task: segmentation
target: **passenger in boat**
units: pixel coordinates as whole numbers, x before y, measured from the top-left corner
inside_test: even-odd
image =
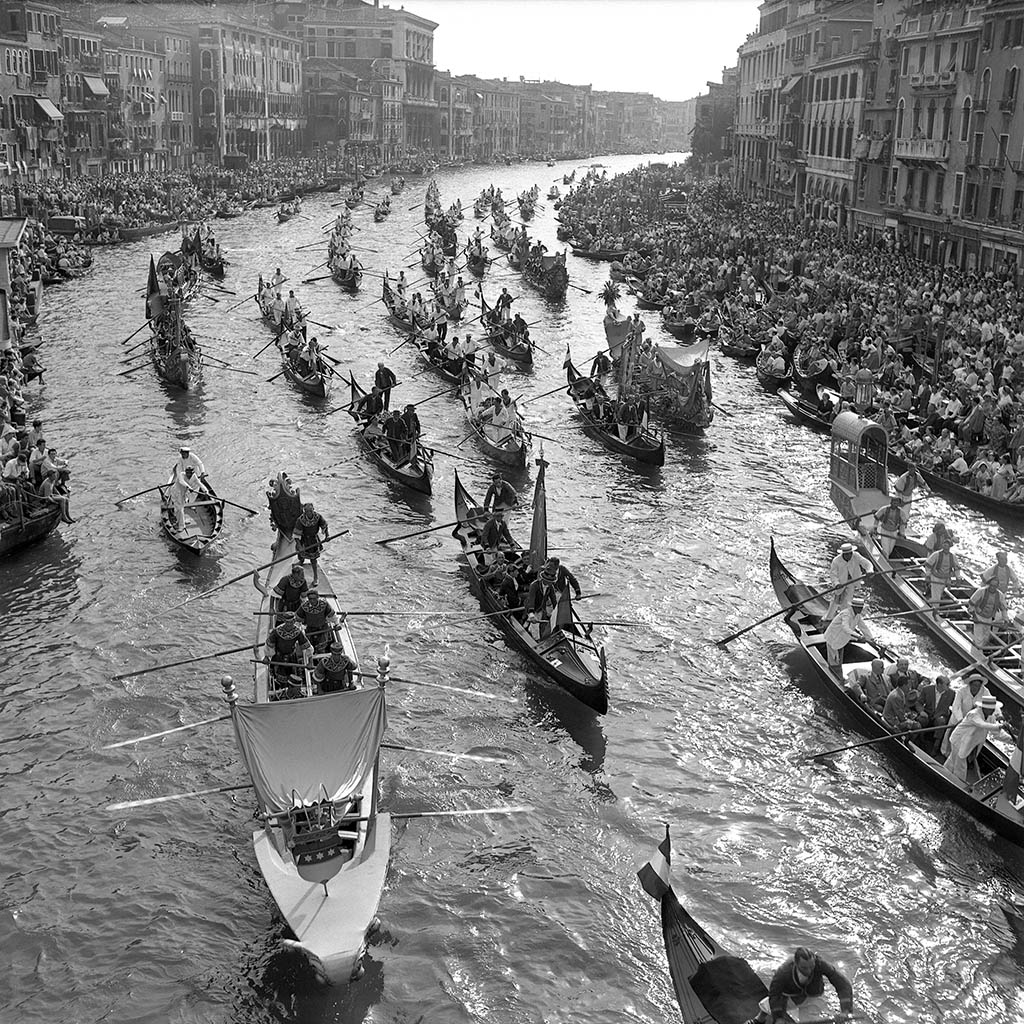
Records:
[[[493,513],[488,518],[480,534],[480,543],[485,553],[493,554],[503,549],[514,549],[515,543],[501,514]]]
[[[783,1021],[825,1018],[829,1016],[824,999],[824,979],[828,980],[835,989],[840,1003],[841,1014],[838,1020],[853,1012],[853,990],[850,981],[835,967],[802,945],[795,950],[792,958],[786,960],[774,973],[769,986],[769,995],[760,1001],[758,1015],[750,1019],[746,1024],[779,1024]]]
[[[496,471],[493,475],[492,482],[485,495],[484,504],[484,509],[489,510],[493,509],[494,513],[500,517],[503,522],[507,517],[507,513],[518,505],[518,496],[511,484],[502,477],[501,473]]]
[[[968,608],[973,618],[973,637],[972,656],[978,659],[991,657],[991,653],[986,655],[985,649],[992,635],[993,629],[997,622],[1005,624],[1009,621],[1009,611],[1005,597],[999,588],[999,579],[992,575],[985,584],[977,589],[968,601]]]
[[[489,586],[506,604],[510,608],[515,608],[519,606],[519,596],[520,582],[514,566],[507,558],[504,552],[499,550],[495,555],[490,568],[481,575],[481,580]]]
[[[924,727],[925,724],[923,710],[919,705],[919,691],[912,685],[909,677],[903,676],[887,695],[882,712],[883,721],[896,733]]]
[[[354,677],[357,665],[346,653],[343,643],[336,641],[330,644],[329,657],[319,660],[313,674],[313,681],[320,693],[325,694],[356,689]]]
[[[396,374],[387,367],[383,361],[378,361],[376,372],[375,370],[374,380],[376,387],[381,393],[383,401],[383,409],[388,412],[390,405],[391,391],[398,383]]]
[[[857,552],[852,543],[844,543],[830,564],[829,576],[831,585],[840,588],[833,591],[822,622],[826,622],[832,619],[840,607],[849,607],[859,590],[861,577],[873,571],[873,565],[868,559]]]
[[[400,466],[409,460],[410,447],[406,425],[400,414],[397,410],[389,414],[385,414],[387,418],[383,422],[383,433],[390,447],[391,457],[396,466]]]
[[[938,549],[928,556],[924,563],[926,575],[930,588],[929,600],[932,607],[932,614],[936,621],[940,619],[940,608],[944,593],[961,574],[960,565],[952,550],[953,538],[947,531],[943,535]]]
[[[318,584],[318,559],[322,551],[323,545],[318,536],[322,533],[325,540],[329,534],[328,524],[321,514],[316,512],[312,502],[303,503],[302,511],[296,521],[296,553],[300,568],[308,557],[313,573],[313,585]]]
[[[1009,566],[1007,552],[999,550],[996,554],[996,563],[981,574],[981,582],[986,583],[993,577],[1001,594],[1008,595],[1011,585],[1016,593],[1021,592],[1021,583],[1013,569]]]
[[[314,653],[321,653],[326,651],[331,641],[332,630],[337,621],[337,615],[334,609],[324,598],[320,597],[318,588],[314,583],[303,596],[302,600],[296,612],[296,620],[302,627],[313,645]]]
[[[890,692],[890,683],[884,672],[884,662],[880,659],[873,659],[870,669],[859,669],[851,672],[846,681],[846,689],[854,698],[860,700],[875,711],[881,711]]]
[[[949,736],[949,754],[942,766],[962,782],[967,783],[969,762],[984,745],[996,733],[1003,730],[1004,724],[1000,713],[1001,705],[991,694],[978,698],[975,705],[955,727]]]
[[[936,729],[931,737],[917,741],[918,745],[927,749],[936,757],[940,750],[945,729],[941,727],[948,725],[955,694],[947,677],[939,674],[933,682],[928,682],[920,687],[919,692],[921,706],[927,718],[925,725]]]

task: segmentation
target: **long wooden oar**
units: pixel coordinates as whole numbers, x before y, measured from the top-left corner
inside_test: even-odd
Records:
[[[218,495],[216,497],[218,501],[230,506],[246,512],[253,516],[260,515],[259,511],[250,508],[231,501]]]
[[[445,523],[411,533],[394,537],[377,540],[374,543],[381,545],[389,544],[396,541],[403,540],[459,525],[459,521],[452,521],[454,522]]]
[[[206,725],[229,720],[231,715],[222,715],[217,717],[190,723],[151,734],[132,738],[105,745],[101,749],[107,750],[119,748],[193,729]]]
[[[279,339],[279,335],[275,335],[274,338],[259,350],[252,358],[254,360],[256,359],[265,351]]]
[[[134,331],[126,338],[122,342],[122,344],[125,344],[134,337],[150,323],[150,321],[148,318],[141,326]],[[137,345],[132,347],[138,347]]]
[[[150,338],[146,338],[125,350],[125,354],[133,351],[143,345],[147,344],[150,340]]]
[[[888,733],[884,736],[866,740],[840,747],[798,757],[797,762],[816,759],[844,751],[908,736],[944,730],[949,727],[948,723],[942,725],[917,729],[896,733]]]
[[[225,313],[229,313],[238,308],[239,308],[247,302],[257,297],[256,293],[254,293],[248,296],[247,296],[238,303],[224,311]]]
[[[481,755],[463,754],[436,749],[422,748],[390,743],[380,743],[381,749],[420,753],[447,757],[452,759],[463,760],[500,764],[510,764],[507,759],[491,757]]]
[[[131,368],[127,370],[119,372],[116,376],[125,376],[135,372],[138,370],[143,368],[149,364],[145,362],[143,362],[136,366]]]
[[[123,679],[142,675],[165,669],[177,667],[245,651],[252,650],[252,643],[237,648],[224,650],[175,662],[163,664],[135,671],[112,676],[112,681],[118,681]]]
[[[235,367],[228,365],[222,365],[214,363],[208,367],[227,371],[230,372],[236,372],[246,375],[260,376],[257,372]]]
[[[189,799],[195,797],[228,792],[253,788],[252,783],[224,786],[156,797],[108,804],[105,810],[112,811],[118,811],[169,802]]]
[[[157,485],[115,501],[114,505],[119,505],[127,501],[142,495],[147,494],[160,489],[167,485]]]
[[[876,577],[897,574],[910,566],[905,566],[883,571],[876,571],[864,574],[855,580],[851,580],[811,594],[804,599],[782,608],[763,618],[715,642],[720,646],[725,646],[736,638],[755,628],[761,624],[795,609],[813,600],[857,583],[862,580]]]

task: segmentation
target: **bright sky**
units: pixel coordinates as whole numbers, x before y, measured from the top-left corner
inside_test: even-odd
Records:
[[[720,81],[721,68],[736,64],[736,50],[758,23],[758,0],[380,0],[395,8],[401,5],[440,24],[435,33],[434,62],[438,69],[493,78],[553,79],[570,84],[592,84],[596,89],[651,92],[665,100],[684,100],[706,91],[707,80]]]

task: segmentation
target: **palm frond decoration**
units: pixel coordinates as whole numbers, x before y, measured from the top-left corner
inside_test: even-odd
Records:
[[[616,307],[621,294],[619,285],[611,280],[607,280],[601,290],[599,296],[602,302],[610,309]]]

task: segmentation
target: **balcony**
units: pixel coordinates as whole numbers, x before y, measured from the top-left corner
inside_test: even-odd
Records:
[[[895,145],[895,155],[898,160],[913,162],[946,162],[949,158],[949,142],[945,140],[921,139],[897,139]]]
[[[201,114],[199,117],[199,129],[216,129],[218,126],[217,114]]]
[[[41,83],[45,84],[50,76],[45,69],[33,69],[31,77],[33,83]]]

